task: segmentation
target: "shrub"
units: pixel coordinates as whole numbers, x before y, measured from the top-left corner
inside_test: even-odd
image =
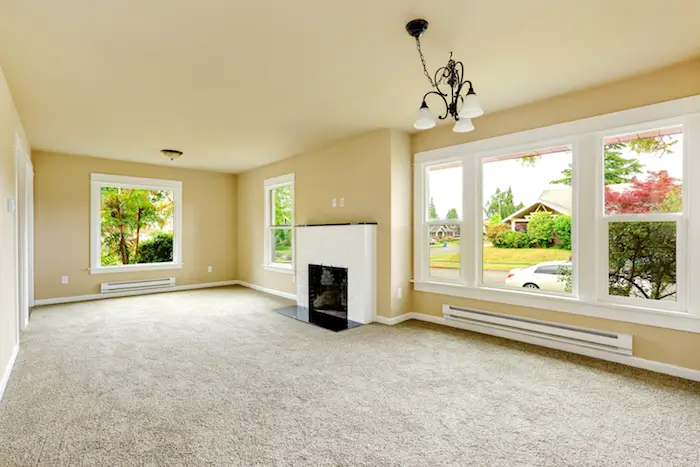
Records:
[[[553,228],[560,245],[564,249],[571,250],[571,216],[565,215],[560,215],[556,217],[555,216]]]
[[[502,248],[511,248],[515,249],[520,248],[529,248],[529,240],[527,234],[520,232],[512,231],[508,231],[503,235]]]
[[[553,241],[554,231],[554,218],[550,212],[536,212],[529,218],[527,229],[527,233],[531,245],[545,248]]]
[[[489,220],[489,226],[501,224],[502,223],[502,219],[499,213],[495,213]]]
[[[503,243],[505,234],[512,231],[506,225],[500,224],[495,224],[497,225],[492,225],[487,228],[486,235],[487,240],[491,242],[494,245],[492,246],[501,248],[505,247]]]
[[[173,261],[173,233],[157,232],[152,237],[139,245],[138,250],[138,254],[136,260],[137,263],[153,263]]]

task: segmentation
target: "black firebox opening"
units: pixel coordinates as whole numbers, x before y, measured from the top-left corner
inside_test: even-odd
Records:
[[[309,304],[310,314],[320,319],[324,319],[326,317],[347,320],[348,302],[348,269],[344,268],[310,264],[309,269]]]

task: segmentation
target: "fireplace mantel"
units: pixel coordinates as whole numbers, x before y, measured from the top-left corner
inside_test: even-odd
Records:
[[[309,308],[309,264],[348,268],[348,319],[363,324],[373,322],[376,311],[376,223],[353,223],[351,224],[341,224],[297,226],[295,232],[297,306]]]

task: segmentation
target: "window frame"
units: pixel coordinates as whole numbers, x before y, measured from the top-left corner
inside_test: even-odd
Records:
[[[529,152],[561,146],[570,146],[572,154],[571,158],[572,168],[572,227],[571,231],[572,239],[572,256],[577,259],[578,236],[576,226],[577,222],[576,218],[577,206],[575,193],[578,182],[577,176],[577,165],[576,161],[577,145],[574,138],[560,138],[534,142],[485,152],[474,155],[477,160],[476,184],[477,190],[476,202],[479,207],[475,212],[474,223],[483,224],[483,212],[481,208],[485,203],[483,192],[483,167],[485,160],[496,157]],[[476,277],[476,286],[482,288],[509,291],[547,296],[578,297],[578,278],[577,261],[572,261],[572,289],[571,293],[541,290],[525,292],[506,285],[491,284],[483,282],[483,236],[475,234],[476,260],[474,264]]]
[[[466,216],[462,205],[462,217],[458,219],[428,219],[428,205],[424,203],[424,207],[422,214],[424,220],[423,225],[423,233],[425,241],[424,250],[424,255],[428,262],[427,277],[431,279],[429,263],[430,261],[430,227],[434,225],[459,225],[460,229],[460,246],[462,244]],[[425,185],[424,199],[429,200],[430,196],[430,190],[428,173],[431,167],[460,162],[462,170],[462,181],[463,183],[464,171],[463,161],[459,159],[450,159],[443,161],[439,161],[424,166],[424,171],[423,176],[425,180],[424,187]],[[461,254],[464,249],[460,248],[460,266],[458,278],[435,278],[439,282],[454,284],[464,284],[464,278],[465,264]],[[462,182],[463,191],[464,186]]]
[[[182,181],[177,181],[96,173],[92,173],[90,179],[91,190],[90,199],[90,217],[91,221],[90,234],[90,261],[89,274],[105,274],[157,270],[171,270],[183,268],[182,241],[182,190]],[[114,187],[172,191],[174,199],[173,216],[173,262],[136,264],[112,266],[101,266],[101,191],[102,187]]]
[[[466,143],[414,154],[414,289],[418,291],[563,312],[700,333],[700,288],[692,288],[687,285],[700,280],[700,247],[687,240],[679,247],[677,271],[679,288],[679,307],[671,309],[642,299],[642,303],[623,297],[624,303],[606,299],[607,291],[607,242],[603,242],[602,233],[607,237],[608,233],[603,215],[603,137],[636,128],[651,128],[683,124],[683,215],[678,224],[679,238],[690,239],[693,232],[700,236],[700,189],[693,189],[691,179],[700,177],[700,95],[676,100]],[[481,162],[485,157],[510,154],[544,148],[557,144],[571,144],[573,169],[572,192],[572,221],[573,289],[570,295],[535,293],[482,284],[479,275],[481,261],[482,183]],[[429,269],[424,246],[428,242],[423,227],[426,198],[424,188],[425,166],[460,160],[463,165],[463,223],[461,235],[462,280],[458,283],[441,281],[427,274]],[[591,225],[595,226],[596,235],[578,235],[581,224],[587,227],[581,233],[589,232]],[[604,253],[605,263],[600,262]]]
[[[596,174],[597,194],[596,201],[597,235],[599,248],[597,252],[598,264],[598,297],[600,301],[624,305],[625,304],[646,308],[684,312],[688,306],[688,266],[685,253],[687,249],[687,230],[690,199],[688,195],[690,184],[686,185],[689,175],[687,171],[688,161],[688,139],[686,133],[687,125],[690,120],[689,116],[685,116],[607,129],[596,134],[602,149],[604,145],[604,138],[612,136],[643,132],[648,130],[678,126],[683,126],[682,163],[682,213],[609,214],[605,212],[604,155],[602,150],[597,165]],[[609,266],[609,228],[611,223],[634,223],[636,222],[674,222],[676,226],[676,301],[652,301],[648,299],[610,295],[608,274]]]
[[[263,268],[270,271],[293,275],[295,272],[295,262],[296,258],[294,233],[295,227],[295,174],[291,173],[264,180],[264,256]],[[284,225],[280,226],[272,224],[272,217],[273,213],[272,204],[272,191],[280,187],[290,186],[292,195],[291,210],[292,210],[291,223],[289,226]],[[273,261],[272,248],[272,232],[276,229],[288,229],[291,231],[292,253],[292,261],[288,264],[276,263]]]

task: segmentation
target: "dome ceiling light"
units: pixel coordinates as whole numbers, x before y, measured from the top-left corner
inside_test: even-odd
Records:
[[[174,161],[182,156],[182,151],[169,149],[162,149],[161,152],[162,154],[170,159],[170,161]]]
[[[427,97],[434,94],[441,98],[445,107],[444,115],[438,117],[441,121],[451,116],[456,120],[452,131],[460,133],[472,131],[474,127],[471,120],[484,114],[470,80],[464,80],[464,66],[462,62],[453,61],[451,53],[447,64],[436,71],[433,78],[428,72],[420,43],[420,38],[428,28],[428,22],[423,19],[415,19],[406,24],[406,29],[411,36],[415,38],[417,47],[425,75],[434,89],[425,94],[413,127],[419,130],[424,130],[432,128],[436,125],[437,121],[426,102]],[[468,88],[463,95],[467,84]]]

